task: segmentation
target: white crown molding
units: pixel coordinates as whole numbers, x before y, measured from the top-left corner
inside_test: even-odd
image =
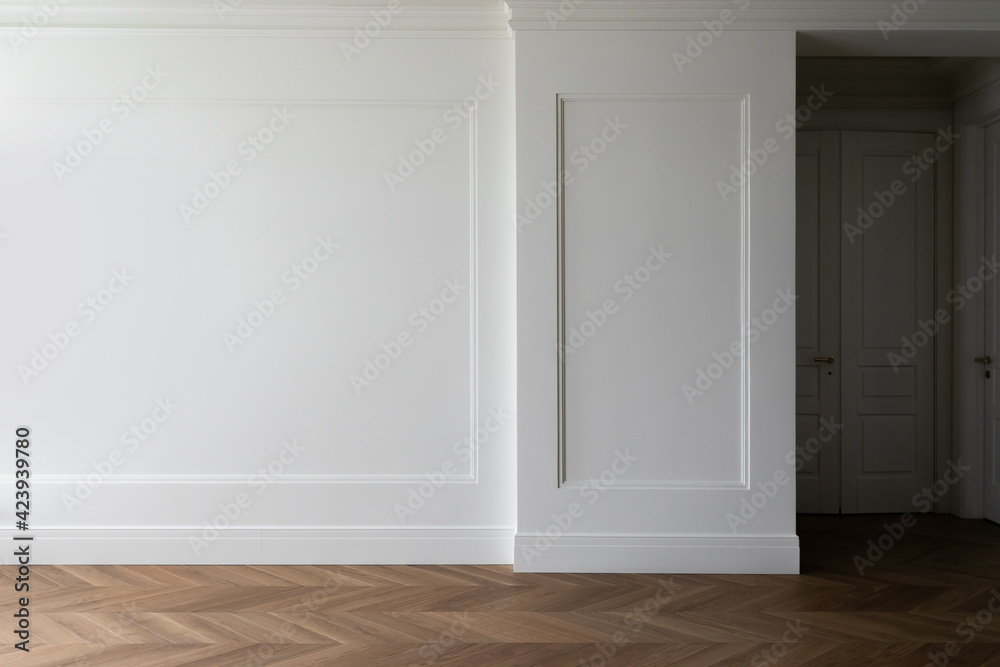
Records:
[[[207,36],[338,37],[353,36],[371,22],[379,37],[420,38],[424,37],[509,38],[507,9],[501,0],[354,0],[350,2],[303,0],[281,4],[256,0],[167,0],[126,2],[122,0],[38,0],[31,2],[0,0],[0,30],[19,29],[31,24],[48,33],[91,34],[123,33],[130,34],[162,33]],[[42,4],[55,8],[50,16],[40,15]],[[377,13],[382,19],[380,24],[372,23]]]
[[[425,37],[508,38],[508,27],[518,30],[627,30],[704,29],[703,21],[717,20],[726,9],[733,13],[730,29],[877,30],[879,20],[891,20],[894,6],[905,0],[385,0],[295,0],[286,4],[270,0],[34,0],[0,0],[0,30],[22,28],[44,5],[59,8],[49,20],[35,24],[46,31],[67,33],[190,34],[204,36],[328,37],[352,35],[397,1],[400,8],[379,31],[381,37],[421,38]],[[1000,3],[995,0],[925,0],[907,21],[902,30],[1000,30]],[[220,15],[219,3],[232,8]]]
[[[724,11],[731,11],[733,18],[728,28],[770,30],[780,29],[803,30],[878,30],[878,21],[890,21],[895,6],[903,1],[839,0],[505,0],[511,12],[510,27],[515,30],[629,30],[704,29],[703,21],[717,20]],[[1000,2],[992,0],[925,0],[900,29],[907,30],[1000,30]]]

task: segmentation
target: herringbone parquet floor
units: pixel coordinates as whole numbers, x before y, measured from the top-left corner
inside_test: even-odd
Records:
[[[1000,666],[1000,613],[988,612],[991,597],[1000,612],[1000,526],[945,516],[924,516],[860,576],[855,563],[885,531],[883,523],[899,517],[799,517],[804,573],[800,576],[595,575],[514,574],[510,566],[33,566],[30,605],[32,635],[30,654],[14,649],[15,569],[1,568],[0,665],[119,667],[258,665],[356,667],[409,665],[514,666],[805,665]]]

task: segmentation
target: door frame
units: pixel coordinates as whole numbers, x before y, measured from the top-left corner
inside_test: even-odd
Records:
[[[936,132],[941,128],[958,125],[952,110],[872,109],[819,109],[798,130],[909,132]],[[954,285],[954,249],[957,245],[953,200],[955,150],[942,152],[936,162],[934,253],[934,302],[936,306],[951,309],[945,298]],[[953,354],[959,354],[955,348],[953,327],[944,326],[934,340],[934,405],[935,419],[934,448],[934,478],[939,479],[953,458],[953,401],[958,401],[952,386],[958,381],[953,374]],[[955,512],[956,503],[951,500],[958,495],[946,494],[938,501],[935,512]],[[981,483],[979,487],[981,509],[983,491]],[[980,441],[980,462],[982,459],[982,442]]]
[[[980,355],[984,346],[985,309],[983,299],[973,299],[968,306],[956,314],[955,358],[960,361],[954,367],[955,455],[965,461],[976,462],[960,483],[959,502],[952,512],[963,518],[980,519],[984,517],[984,472],[985,450],[984,444],[985,392],[981,368],[970,360]],[[1000,83],[994,83],[961,99],[955,106],[955,127],[958,135],[955,176],[956,217],[955,272],[956,279],[973,275],[979,264],[985,240],[984,200],[985,178],[983,171],[985,127],[1000,120]]]

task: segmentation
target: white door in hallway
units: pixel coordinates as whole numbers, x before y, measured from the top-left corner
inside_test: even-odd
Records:
[[[840,411],[840,372],[837,357],[840,353],[840,214],[839,165],[840,133],[835,131],[798,132],[796,140],[796,282],[798,295],[796,317],[796,489],[797,511],[801,513],[838,513],[840,509],[840,466],[839,435],[827,425],[838,420]],[[816,360],[828,358],[834,363]]]
[[[934,167],[922,170],[913,158],[933,148],[933,135],[921,133],[823,131],[797,134],[797,377],[797,511],[803,513],[864,513],[913,511],[912,497],[933,481],[933,338],[926,332],[933,317],[934,233]]]
[[[933,482],[934,450],[934,376],[933,303],[935,174],[933,166],[934,135],[927,133],[843,132],[841,136],[841,303],[842,513],[912,512],[914,495]]]
[[[997,288],[996,280],[988,280],[984,282],[985,308],[984,356],[980,360],[985,386],[985,417],[984,516],[991,521],[1000,522],[1000,392],[998,386],[996,362],[1000,359],[1000,346],[997,339],[1000,334],[1000,292]],[[1000,154],[1000,123],[990,125],[985,134],[985,198],[984,215],[985,231],[984,256],[989,259],[1000,255]]]

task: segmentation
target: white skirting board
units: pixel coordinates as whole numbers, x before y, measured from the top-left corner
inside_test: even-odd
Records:
[[[704,574],[799,574],[799,549],[797,536],[717,536],[704,537],[676,536],[560,536],[547,542],[538,535],[519,535],[515,537],[514,570],[518,572],[586,572]]]
[[[385,565],[402,564],[511,564],[513,555],[513,529],[450,528],[408,529],[270,528],[234,528],[218,531],[217,536],[207,535],[204,528],[60,528],[31,530],[26,533],[2,532],[9,545],[30,544],[31,564],[141,565],[220,564],[242,565],[357,564]],[[16,564],[12,548],[5,549],[4,564]],[[31,542],[14,542],[12,537],[34,536]]]
[[[628,537],[614,536],[560,537],[544,548],[535,535],[514,535],[513,529],[493,528],[364,529],[239,527],[208,534],[201,528],[60,528],[31,530],[27,533],[3,531],[0,540],[31,535],[30,550],[32,565],[58,564],[74,565],[285,564],[419,565],[482,564],[513,564],[516,572],[578,572],[746,574],[798,574],[799,550],[797,536],[735,537]],[[11,548],[3,557],[3,564],[17,564]]]

